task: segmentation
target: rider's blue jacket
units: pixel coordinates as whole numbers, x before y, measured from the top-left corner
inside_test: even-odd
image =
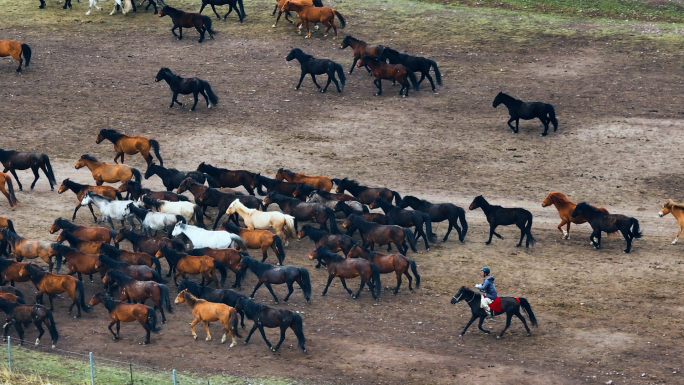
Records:
[[[494,282],[494,277],[490,275],[486,277],[483,283],[475,286],[480,290],[484,292],[486,297],[492,300],[496,299],[497,295]]]

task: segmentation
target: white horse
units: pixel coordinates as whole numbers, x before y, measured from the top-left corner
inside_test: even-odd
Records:
[[[120,201],[111,199],[91,191],[88,191],[81,203],[82,207],[89,204],[95,204],[99,209],[101,213],[101,217],[98,222],[102,222],[106,219],[114,230],[115,228],[111,219],[121,220],[122,226],[124,226],[124,220],[128,221],[132,228],[135,228],[135,224],[133,220],[133,216],[128,208],[128,205],[135,202],[130,200]]]
[[[142,229],[144,233],[153,238],[152,230],[156,231],[161,230],[165,231],[170,235],[167,237],[171,238],[170,232],[177,223],[185,223],[185,218],[182,216],[170,213],[156,212],[152,212],[140,207],[137,207],[135,203],[130,203],[127,207],[130,212],[141,222]]]
[[[288,237],[296,238],[296,233],[294,225],[294,217],[283,213],[274,211],[270,212],[264,212],[248,208],[242,204],[239,200],[234,200],[225,212],[229,215],[236,213],[241,217],[248,228],[254,230],[254,229],[265,230],[273,227],[276,233],[281,239],[285,240],[285,246],[289,245]]]
[[[194,216],[196,224],[200,224],[202,219],[202,215],[198,205],[197,205],[188,201],[170,202],[172,201],[158,200],[148,196],[142,196],[142,202],[146,208],[153,208],[159,212],[169,213],[182,216],[189,222]]]
[[[116,12],[117,6],[121,7],[121,10],[124,15],[131,11],[133,7],[132,0],[115,0],[114,8],[110,14],[112,15]],[[86,15],[90,15],[91,9],[94,7],[99,10],[102,10],[102,8],[97,6],[98,0],[89,0],[89,4],[90,2],[89,8]],[[109,1],[107,0],[99,0],[100,1]]]
[[[242,238],[235,234],[230,233],[226,231],[213,231],[202,229],[198,227],[189,225],[182,223],[177,223],[174,228],[172,234],[173,237],[183,234],[189,238],[195,249],[209,247],[218,249],[235,248],[235,244],[242,250],[246,250],[247,248]]]

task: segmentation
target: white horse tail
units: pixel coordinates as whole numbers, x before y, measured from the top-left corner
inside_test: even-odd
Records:
[[[284,232],[288,237],[295,238],[297,237],[297,232],[296,234],[294,223],[294,217],[289,215],[284,215],[285,219],[283,228]]]

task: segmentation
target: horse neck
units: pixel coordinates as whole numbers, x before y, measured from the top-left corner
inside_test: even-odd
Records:
[[[143,238],[143,236],[136,233],[130,230],[125,230],[124,228],[124,234],[126,238],[127,239],[132,243],[134,244],[140,242]]]
[[[511,96],[506,94],[502,94],[501,100],[503,104],[507,107],[511,107],[516,105],[522,102],[523,101],[518,100]]]
[[[383,199],[378,199],[378,202],[381,208],[386,214],[391,211],[395,208],[392,204]]]
[[[68,188],[73,192],[77,194],[88,187],[87,185],[80,184],[69,180],[64,182],[67,187]]]
[[[198,196],[202,194],[207,190],[206,186],[205,186],[198,184],[190,184],[190,187],[189,185],[188,189],[193,195],[194,196]]]
[[[253,209],[250,209],[243,205],[240,201],[236,199],[234,202],[238,202],[235,204],[235,208],[239,215],[242,216],[248,215],[252,213],[252,212],[257,210]]]
[[[81,239],[78,238],[70,232],[68,231],[64,231],[64,236],[65,238],[70,244],[77,245],[81,242]]]
[[[324,231],[320,230],[318,230],[312,227],[308,227],[307,230],[307,234],[311,240],[315,243],[319,241],[323,236],[328,234]]]
[[[79,226],[72,223],[66,220],[62,219],[58,219],[58,221],[57,225],[63,230],[67,230],[73,232],[73,230],[78,228]]]
[[[371,70],[379,68],[384,64],[387,64],[385,63],[384,63],[372,60],[367,60],[366,62],[366,66],[368,66]]]
[[[85,163],[85,164],[88,169],[92,171],[93,169],[98,167],[102,165],[104,163],[102,162],[97,162],[89,159],[83,158],[80,159]]]
[[[373,252],[357,244],[356,247],[357,252],[356,255],[362,257],[363,259],[367,259],[372,260]]]
[[[8,150],[0,149],[0,162],[4,162],[9,160],[14,151],[10,150]]]
[[[488,214],[488,213],[492,211],[493,206],[487,202],[483,197],[480,203],[480,207],[487,216]]]
[[[345,187],[346,190],[352,193],[352,195],[356,196],[362,192],[364,190],[368,188],[366,187],[356,183],[348,182],[347,183]]]
[[[119,287],[122,288],[133,281],[134,279],[129,277],[122,273],[120,274],[115,274],[111,275],[112,278]]]
[[[184,297],[186,302],[187,302],[191,309],[195,307],[197,304],[202,302],[203,300],[200,299],[194,296],[186,291]]]
[[[116,307],[118,305],[122,302],[118,301],[117,301],[111,298],[108,298],[104,296],[102,302],[104,306],[109,312],[113,311]]]
[[[363,220],[363,218],[356,216],[358,217],[353,218],[352,224],[359,229],[360,232],[367,233],[377,224]]]
[[[260,262],[254,259],[252,259],[252,261],[249,265],[249,269],[256,275],[260,277],[263,274],[268,270],[270,270],[273,266],[269,264]]]
[[[136,206],[134,203],[133,205],[129,207],[129,209],[134,215],[138,216],[142,220],[144,220],[149,213],[149,211]]]

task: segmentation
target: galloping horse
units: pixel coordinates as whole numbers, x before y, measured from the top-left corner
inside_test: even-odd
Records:
[[[12,252],[17,262],[21,262],[24,258],[29,259],[41,258],[49,266],[49,270],[52,271],[53,267],[53,257],[57,257],[59,252],[54,248],[60,244],[39,240],[31,240],[20,236],[10,229],[0,229],[0,240],[4,240],[9,244]]]
[[[146,340],[141,344],[145,345],[150,343],[150,332],[157,333],[163,329],[156,326],[157,322],[157,316],[154,309],[140,304],[130,304],[115,300],[102,292],[97,292],[88,304],[93,307],[101,303],[108,310],[111,321],[108,327],[113,336],[113,340],[118,340],[120,337],[120,326],[121,322],[131,322],[138,321],[146,332]],[[111,329],[116,324],[116,333]]]
[[[678,204],[671,200],[668,200],[664,203],[663,203],[661,211],[659,212],[659,216],[662,217],[670,213],[674,216],[678,223],[679,227],[677,234],[674,240],[671,244],[674,245],[676,244],[679,237],[684,230],[684,205]]]
[[[62,183],[58,189],[58,193],[61,194],[67,190],[70,190],[75,193],[78,200],[78,204],[75,209],[73,214],[72,221],[75,220],[77,211],[82,207],[81,203],[85,197],[85,195],[89,190],[111,199],[116,199],[123,200],[123,198],[117,189],[109,186],[93,186],[74,182],[67,178]],[[97,218],[94,213],[91,202],[88,206],[95,221],[97,223]]]
[[[494,98],[493,105],[494,108],[503,103],[507,108],[509,112],[510,118],[507,123],[514,133],[518,133],[519,119],[528,120],[539,118],[544,126],[544,130],[541,136],[546,136],[549,127],[549,123],[552,123],[554,127],[554,132],[557,130],[558,122],[555,115],[555,111],[552,105],[540,102],[524,102],[501,92]],[[516,125],[514,128],[510,122],[516,121]]]
[[[219,230],[221,229],[237,235],[242,238],[245,244],[248,249],[261,249],[263,258],[261,262],[264,262],[268,256],[268,249],[271,248],[274,252],[278,261],[278,265],[282,265],[285,258],[285,251],[280,237],[266,230],[253,230],[245,228],[241,228],[232,224],[227,221],[223,224]]]
[[[286,329],[291,328],[297,337],[298,341],[298,347],[306,353],[305,342],[305,337],[303,333],[303,324],[302,317],[298,314],[286,309],[272,309],[265,305],[250,300],[246,298],[239,298],[236,305],[237,312],[244,312],[250,320],[255,321],[253,326],[244,342],[247,344],[253,333],[258,329],[268,347],[274,352],[278,350],[285,338]],[[280,339],[277,345],[273,347],[266,337],[263,329],[264,327],[271,328],[280,328]]]
[[[86,166],[91,172],[93,178],[96,182],[97,186],[101,186],[104,183],[126,182],[127,180],[134,179],[139,182],[141,179],[141,173],[136,169],[123,164],[108,164],[103,162],[99,162],[96,158],[87,154],[85,154],[80,157],[74,168],[79,169]]]
[[[287,169],[281,168],[277,170],[275,178],[277,180],[283,180],[296,183],[303,183],[311,186],[317,189],[323,190],[327,192],[331,192],[333,185],[332,178],[324,176],[314,176],[303,174],[295,173]]]
[[[331,82],[334,82],[339,93],[341,93],[345,85],[346,80],[343,69],[341,65],[329,59],[316,59],[311,55],[305,54],[300,48],[295,48],[290,51],[286,58],[287,62],[296,59],[300,62],[301,72],[299,82],[295,88],[298,91],[306,74],[310,74],[313,82],[322,94],[326,91]],[[321,75],[328,74],[328,80],[326,86],[322,89],[316,81],[315,75]],[[316,187],[329,191],[333,186],[331,181],[328,188],[320,187]],[[339,84],[335,76],[335,72],[341,78]],[[282,180],[277,177],[283,169],[279,169],[275,179]],[[291,182],[301,182],[296,180],[286,179]],[[296,175],[288,170],[286,170],[288,173]],[[340,82],[342,86],[340,89]]]
[[[416,279],[416,288],[420,288],[420,275],[418,274],[415,260],[407,258],[401,254],[385,254],[369,250],[357,244],[355,244],[346,256],[348,258],[362,258],[378,266],[381,274],[396,273],[397,286],[392,294],[397,295],[402,282],[402,273],[408,278],[409,291],[413,292],[412,282],[412,278],[409,272],[409,267]]]
[[[279,212],[261,212],[255,209],[250,209],[243,205],[238,199],[231,203],[226,212],[230,215],[237,213],[243,220],[248,228],[253,230],[258,229],[265,230],[273,227],[276,233],[280,238],[285,240],[285,246],[289,246],[288,237],[296,237],[296,232],[294,228],[294,218],[289,215],[283,214]]]
[[[7,199],[9,203],[11,211],[15,209],[14,208],[18,203],[14,190],[12,179],[9,174],[1,173],[0,171],[0,191]],[[7,186],[7,188],[4,187]]]
[[[533,216],[529,211],[521,208],[504,208],[501,206],[489,204],[482,196],[477,196],[469,206],[469,210],[474,210],[480,207],[485,214],[490,227],[489,240],[484,244],[489,245],[494,234],[500,239],[505,239],[501,235],[495,232],[497,226],[506,226],[515,224],[521,231],[520,241],[515,247],[521,247],[523,239],[527,236],[526,243],[528,249],[531,243],[533,246],[536,241],[531,232]]]
[[[193,327],[200,322],[203,322],[207,336],[205,340],[208,341],[212,339],[209,330],[209,322],[220,321],[225,329],[221,342],[224,343],[229,333],[232,338],[231,347],[236,346],[236,337],[242,338],[238,331],[238,319],[236,309],[223,303],[213,303],[203,299],[200,299],[187,292],[187,289],[180,292],[175,300],[176,304],[187,302],[192,312],[194,318],[190,326],[193,337],[197,340],[197,335]]]
[[[83,283],[72,276],[55,274],[43,271],[39,266],[32,264],[28,264],[24,267],[30,275],[32,283],[34,284],[38,291],[35,298],[37,304],[43,304],[43,295],[47,293],[50,304],[50,311],[54,310],[52,298],[57,294],[66,293],[72,301],[68,311],[71,315],[72,308],[76,305],[78,313],[74,318],[81,318],[81,309],[88,314],[91,310],[89,306],[85,304],[85,297]]]
[[[365,247],[370,247],[371,250],[374,250],[374,244],[377,243],[380,245],[388,245],[388,251],[391,251],[391,243],[394,243],[402,254],[406,255],[410,246],[412,251],[417,252],[415,236],[412,230],[408,228],[404,228],[394,225],[382,225],[372,222],[368,222],[356,215],[350,215],[342,225],[345,228],[349,229],[353,232],[357,228],[359,231]]]
[[[639,229],[639,224],[638,219],[619,214],[606,214],[595,207],[585,202],[580,202],[572,212],[572,216],[576,217],[580,215],[586,217],[593,230],[590,239],[591,243],[596,249],[600,249],[601,237],[601,231],[605,232],[609,234],[620,231],[625,239],[628,247],[623,252],[628,254],[631,250],[631,243],[634,238],[641,238],[642,234]]]
[[[434,71],[437,84],[441,86],[442,85],[441,74],[435,61],[422,57],[413,56],[396,51],[388,47],[385,47],[382,52],[378,60],[382,61],[389,60],[389,64],[402,64],[408,69],[414,72],[421,72],[421,78],[417,81],[418,86],[427,77],[431,85],[433,93],[436,93],[436,88],[432,78],[429,73],[431,67]]]
[[[360,40],[348,35],[343,40],[340,45],[340,49],[344,49],[351,46],[353,53],[353,63],[349,71],[349,74],[352,74],[353,70],[357,66],[357,62],[364,56],[370,56],[374,58],[378,58],[382,53],[385,47],[381,45],[369,45],[364,41]],[[370,68],[366,67],[370,75],[371,73]]]
[[[172,92],[172,101],[169,108],[173,107],[175,102],[183,108],[183,104],[177,100],[178,94],[185,95],[193,94],[194,104],[190,111],[194,111],[198,102],[198,95],[202,94],[207,104],[207,108],[211,108],[212,105],[217,105],[219,100],[218,96],[214,93],[209,83],[206,81],[195,77],[191,78],[183,78],[173,73],[170,69],[163,67],[159,71],[155,78],[155,82],[166,81]],[[209,17],[203,15],[202,17],[210,21]],[[203,39],[203,33],[201,39]],[[167,8],[168,6],[163,7]]]
[[[432,224],[430,216],[427,214],[419,211],[409,210],[392,205],[391,203],[377,196],[374,201],[369,206],[370,209],[381,208],[386,216],[390,218],[393,225],[404,227],[408,227],[415,226],[416,232],[416,240],[422,235],[425,245],[425,249],[429,250],[428,236],[431,242],[436,242],[435,241],[432,231]],[[423,225],[425,225],[425,232],[423,229]]]
[[[141,183],[132,180],[128,180],[122,184],[116,189],[120,192],[125,192],[130,193],[130,198],[136,201],[145,196],[149,196],[156,199],[174,202],[183,201],[189,201],[189,198],[178,193],[174,193],[169,191],[152,191],[146,188],[143,188]]]
[[[230,289],[213,289],[208,286],[203,286],[189,279],[183,279],[178,287],[178,292],[181,292],[185,290],[189,293],[198,298],[206,300],[209,302],[218,303],[222,303],[231,307],[235,307],[239,299],[242,298],[246,299],[247,296]],[[240,315],[240,322],[243,329],[245,328],[244,319],[245,313],[236,309],[236,310]]]
[[[173,25],[171,30],[173,34],[178,40],[182,40],[182,28],[195,28],[200,35],[198,43],[201,43],[204,39],[205,32],[208,32],[211,39],[213,40],[213,34],[216,32],[212,30],[212,21],[208,16],[204,16],[199,13],[187,13],[165,5],[158,13],[158,17],[168,16],[172,19]],[[179,31],[179,35],[176,35],[175,31],[178,27]],[[195,93],[195,105],[197,102],[197,93]],[[159,78],[159,73],[156,77]],[[174,94],[177,95],[177,94],[174,90]],[[166,68],[162,68],[163,71]]]
[[[4,57],[11,56],[19,62],[19,66],[16,70],[16,72],[22,72],[21,66],[23,61],[22,56],[26,61],[26,67],[29,67],[30,62],[31,58],[31,51],[30,47],[26,44],[16,40],[0,40],[0,57]],[[41,4],[40,8],[44,8],[44,4],[43,0],[41,0]]]
[[[298,13],[299,19],[295,26],[297,32],[301,35],[301,29],[298,29],[299,25],[303,24],[307,31],[306,39],[311,37],[311,32],[309,23],[321,23],[328,28],[324,32],[324,36],[327,36],[330,29],[332,28],[335,34],[334,39],[338,39],[337,27],[334,21],[336,15],[341,25],[341,29],[345,28],[346,24],[345,18],[336,10],[326,6],[320,7],[315,7],[301,4],[291,0],[287,0],[280,9],[283,11],[294,11]]]
[[[245,170],[230,170],[223,168],[219,168],[203,162],[197,167],[197,171],[211,176],[219,187],[235,188],[241,186],[246,189],[250,195],[255,195],[251,184],[253,179],[256,174]]]
[[[155,309],[160,311],[162,318],[161,324],[164,324],[166,320],[164,310],[164,305],[169,313],[173,313],[168,287],[166,285],[151,281],[139,281],[132,278],[120,271],[110,270],[105,275],[103,279],[103,284],[112,288],[116,285],[121,295],[120,300],[127,300],[135,303],[140,302],[142,305],[148,298],[152,300]]]
[[[59,218],[54,221],[49,230],[50,233],[53,234],[61,230],[66,230],[70,232],[80,239],[87,241],[96,241],[109,244],[116,235],[116,232],[113,232],[106,228],[102,227],[89,227],[76,225],[62,218]]]
[[[361,185],[356,181],[345,178],[343,179],[333,179],[333,182],[337,185],[336,192],[338,194],[342,194],[346,190],[350,192],[355,197],[364,204],[371,204],[376,197],[380,197],[391,203],[394,197],[395,204],[399,204],[401,201],[401,196],[395,191],[385,188],[372,188]]]
[[[357,63],[357,67],[367,66],[375,77],[374,83],[378,89],[376,96],[382,95],[382,79],[391,80],[399,82],[402,86],[399,93],[400,96],[407,97],[409,93],[410,84],[414,91],[419,91],[419,84],[413,71],[401,64],[388,64],[370,56],[366,55]]]
[[[262,201],[262,210],[266,211],[267,207],[272,203],[277,204],[283,213],[294,217],[294,221],[295,231],[297,231],[297,221],[312,221],[318,223],[322,230],[328,231],[327,222],[330,221],[330,231],[333,235],[339,233],[335,220],[335,214],[333,210],[319,203],[306,203],[298,199],[272,192]]]
[[[98,144],[105,140],[105,139],[111,141],[117,154],[113,160],[117,164],[117,160],[120,156],[122,164],[124,163],[124,154],[133,155],[140,153],[146,161],[148,166],[152,163],[153,159],[151,153],[151,149],[153,149],[156,156],[159,161],[161,166],[163,166],[163,161],[159,153],[160,147],[158,141],[141,136],[129,136],[118,132],[112,129],[102,129],[99,133],[96,139],[96,143]]]
[[[172,191],[173,189],[177,189],[183,180],[189,177],[201,184],[205,183],[206,179],[205,175],[196,171],[180,171],[174,168],[165,168],[150,162],[144,176],[146,180],[155,175],[159,177],[167,190],[168,191]]]
[[[256,275],[258,282],[250,296],[253,300],[255,294],[262,284],[266,286],[268,290],[271,294],[276,304],[280,302],[271,287],[271,284],[286,284],[288,288],[288,293],[283,301],[287,302],[294,291],[293,285],[296,281],[301,289],[307,303],[311,301],[311,284],[308,270],[302,267],[292,266],[275,266],[270,264],[257,261],[250,257],[246,256],[241,259],[238,267],[242,270],[248,269]]]
[[[563,239],[569,239],[570,223],[581,224],[589,220],[583,216],[573,217],[572,214],[577,204],[569,199],[563,192],[550,192],[545,199],[541,202],[542,207],[547,207],[553,204],[558,211],[561,221],[558,225],[558,229],[563,235]],[[597,208],[607,215],[609,214],[608,210],[602,207]],[[562,228],[563,225],[567,225],[567,230]]]
[[[496,338],[501,338],[510,325],[513,314],[520,319],[526,330],[528,336],[532,334],[525,319],[520,312],[521,306],[530,319],[532,326],[537,327],[537,320],[528,301],[524,298],[510,297],[499,297],[501,302],[501,312],[494,311],[493,314],[495,316],[506,313],[506,326]],[[485,334],[489,334],[490,331],[483,329],[482,325],[487,314],[481,307],[481,294],[474,292],[463,285],[451,299],[451,304],[455,304],[464,299],[470,307],[472,316],[463,330],[458,337],[463,337],[469,327],[475,320],[479,318],[478,328]]]
[[[345,258],[337,254],[333,254],[329,249],[324,246],[319,246],[313,252],[309,254],[309,259],[316,259],[320,262],[324,262],[328,270],[329,276],[324,290],[321,295],[325,296],[332,281],[335,277],[339,277],[344,289],[356,300],[359,296],[361,291],[366,284],[369,286],[373,299],[378,300],[382,290],[380,278],[380,274],[378,266],[364,259],[354,258],[353,259]],[[361,277],[361,283],[358,291],[355,295],[351,290],[347,288],[345,279],[357,278],[355,277]]]
[[[403,208],[410,207],[414,209],[425,213],[429,215],[433,223],[440,222],[448,220],[449,224],[448,230],[443,239],[443,242],[446,242],[451,231],[454,227],[458,234],[460,242],[463,242],[468,230],[468,225],[465,216],[465,210],[462,208],[451,203],[434,204],[426,200],[421,200],[411,195],[405,197],[397,205]],[[460,221],[462,228],[458,226],[458,221]],[[434,233],[432,236],[436,236]]]
[[[52,191],[57,183],[52,169],[48,155],[37,152],[22,152],[11,150],[5,150],[0,148],[0,163],[2,163],[4,168],[3,171],[5,173],[9,171],[14,177],[21,192],[23,188],[16,173],[16,170],[24,170],[31,169],[35,178],[31,185],[31,189],[33,189],[39,177],[38,169],[42,170],[46,176]]]
[[[14,303],[9,301],[4,298],[0,298],[0,311],[6,314],[7,321],[4,326],[3,341],[7,337],[9,328],[13,324],[19,336],[19,346],[24,340],[23,325],[27,326],[33,322],[39,332],[35,345],[39,345],[40,338],[45,334],[41,324],[45,324],[50,334],[53,349],[58,340],[59,336],[53,316],[52,312],[41,305],[27,305],[19,303]]]
[[[199,12],[201,14],[204,9],[209,4],[219,20],[221,19],[220,15],[216,12],[215,6],[229,5],[229,11],[224,15],[223,19],[226,20],[227,16],[231,13],[234,8],[239,18],[239,21],[242,23],[245,16],[244,11],[243,0],[202,0],[202,4],[201,8]],[[239,4],[240,9],[237,8]]]

